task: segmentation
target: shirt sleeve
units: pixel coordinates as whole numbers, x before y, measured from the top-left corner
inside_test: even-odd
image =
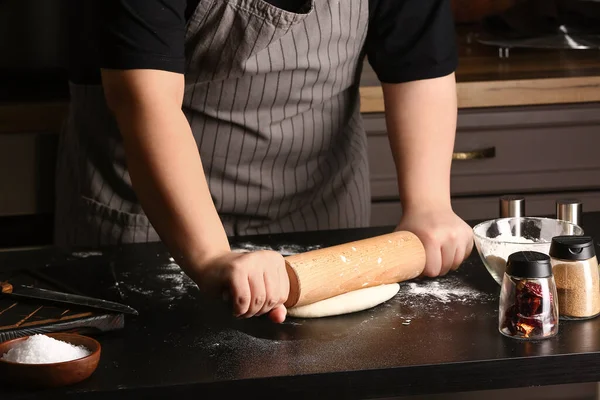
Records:
[[[97,0],[102,2],[102,18],[101,31],[99,37],[99,67],[109,69],[155,69],[183,73],[185,66],[185,49],[184,45],[186,21],[185,17],[187,0]]]
[[[380,0],[371,3],[369,27],[365,44],[368,61],[382,83],[398,83],[439,77],[448,75],[455,71],[458,61],[454,22],[452,14],[450,0]]]

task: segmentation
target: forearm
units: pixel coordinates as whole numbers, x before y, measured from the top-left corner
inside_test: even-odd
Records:
[[[453,74],[444,77],[398,84],[383,84],[386,115],[386,121],[390,143],[397,170],[399,193],[405,211],[415,207],[446,208],[450,209],[450,173],[456,126],[457,110],[455,76]]]
[[[180,96],[170,96],[166,93],[148,93],[128,100],[127,93],[120,93],[118,97],[113,93],[112,109],[118,123],[123,139],[128,167],[134,189],[146,214],[171,253],[184,267],[201,265],[210,259],[221,255],[229,250],[227,238],[211,198],[198,151],[188,123],[181,109]]]

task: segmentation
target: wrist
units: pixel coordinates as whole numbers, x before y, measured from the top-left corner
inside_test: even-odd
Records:
[[[452,211],[451,198],[449,194],[437,192],[427,193],[422,193],[412,192],[400,197],[403,213],[434,212],[438,212]]]
[[[219,243],[204,244],[189,246],[185,246],[188,250],[184,249],[172,255],[176,263],[187,272],[199,272],[207,268],[217,260],[232,253],[228,242],[226,239],[224,243],[219,242]]]

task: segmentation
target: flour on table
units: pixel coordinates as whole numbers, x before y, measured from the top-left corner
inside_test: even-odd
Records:
[[[401,296],[410,298],[411,297],[428,297],[442,303],[459,302],[466,302],[475,300],[483,296],[483,293],[467,287],[449,284],[441,283],[437,281],[432,281],[424,283],[418,283],[412,282],[408,283],[407,291],[401,291]]]
[[[397,297],[400,302],[415,304],[428,303],[440,303],[444,304],[453,303],[470,303],[480,301],[489,301],[493,296],[491,294],[469,286],[461,279],[457,276],[447,276],[439,278],[406,282],[402,283]]]
[[[295,244],[289,244],[273,246],[263,245],[259,245],[249,242],[243,242],[232,246],[232,251],[241,253],[245,252],[249,252],[265,250],[269,250],[278,252],[284,256],[292,255],[309,251],[316,250],[322,247],[319,245],[304,246]]]
[[[457,316],[455,312],[457,304],[468,306],[478,303],[492,302],[497,294],[483,291],[468,285],[461,276],[449,275],[440,278],[411,281],[401,283],[398,294],[382,306],[398,308],[401,312],[396,316],[403,319],[402,326],[408,326],[415,320],[419,320],[425,316],[429,318],[454,320]],[[477,315],[470,315],[462,318],[468,320],[477,318]]]
[[[171,262],[163,265],[156,269],[149,270],[147,274],[153,274],[143,280],[148,284],[142,285],[136,284],[129,282],[133,279],[129,273],[123,273],[121,277],[128,278],[127,281],[120,281],[116,282],[115,286],[128,292],[150,297],[159,295],[164,301],[171,301],[181,299],[186,296],[194,296],[198,289],[197,285],[185,274],[177,264]]]
[[[121,273],[119,279],[115,282],[114,287],[124,298],[129,294],[135,294],[150,297],[158,297],[162,300],[167,301],[172,301],[188,297],[194,297],[198,294],[199,290],[197,286],[183,271],[175,261],[173,257],[169,255],[166,263],[159,266],[150,268],[140,276],[141,271],[127,272]],[[263,250],[271,250],[276,251],[285,256],[313,250],[320,248],[322,246],[303,246],[295,244],[288,244],[273,246],[259,245],[249,242],[245,242],[232,246],[232,251],[239,252],[245,252]],[[103,254],[90,252],[91,253],[81,253],[79,257]],[[143,264],[138,267],[144,269]]]
[[[161,290],[162,294],[173,299],[180,298],[184,295],[188,294],[191,291],[197,290],[197,286],[181,269],[177,264],[171,263],[166,265],[163,272],[157,274],[157,278],[163,282],[164,282],[166,287]]]
[[[87,252],[75,252],[71,254],[74,257],[81,258],[85,258],[98,256],[102,256],[103,253],[99,251],[91,251]]]

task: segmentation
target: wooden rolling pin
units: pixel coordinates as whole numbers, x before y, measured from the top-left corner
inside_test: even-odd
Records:
[[[362,288],[400,282],[416,278],[421,274],[425,266],[425,250],[417,236],[406,230],[357,241],[289,256],[285,258],[287,270],[290,281],[290,292],[285,307],[301,306],[309,304]]]

